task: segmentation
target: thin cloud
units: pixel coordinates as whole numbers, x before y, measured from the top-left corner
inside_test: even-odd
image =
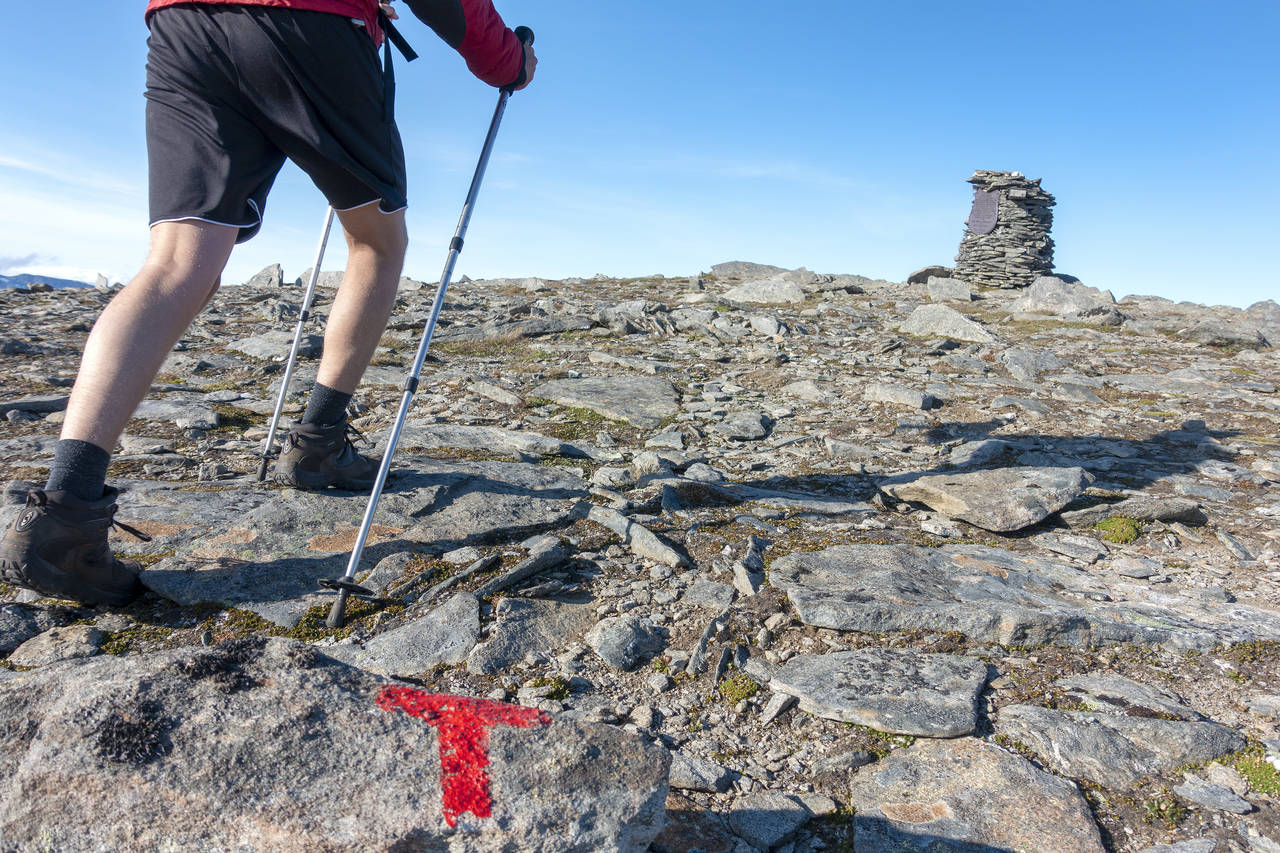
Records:
[[[117,176],[100,172],[80,162],[63,160],[59,162],[38,162],[0,153],[0,169],[44,179],[52,179],[66,186],[94,192],[131,197],[140,197],[145,194],[140,183],[127,181]]]
[[[15,269],[29,266],[36,263],[40,258],[39,253],[32,253],[27,255],[19,257],[10,257],[0,256],[0,274],[8,274]]]

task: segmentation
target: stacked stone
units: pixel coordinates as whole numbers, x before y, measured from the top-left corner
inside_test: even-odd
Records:
[[[990,233],[980,235],[967,228],[957,255],[954,277],[973,285],[1011,289],[1030,286],[1038,276],[1052,274],[1054,244],[1050,236],[1055,198],[1040,187],[1040,179],[1029,180],[1020,173],[979,170],[968,180],[977,190],[1000,193],[997,225]]]

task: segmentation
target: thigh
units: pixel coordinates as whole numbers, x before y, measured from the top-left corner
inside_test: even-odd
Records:
[[[151,224],[191,219],[239,228],[238,241],[246,240],[259,230],[267,195],[286,156],[241,108],[234,65],[209,10],[198,6],[178,6],[158,10],[150,19],[152,31],[148,51],[146,132],[148,148]]]

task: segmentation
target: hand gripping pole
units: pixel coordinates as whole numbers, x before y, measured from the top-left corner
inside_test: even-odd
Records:
[[[322,586],[338,591],[326,622],[329,628],[340,628],[344,625],[346,604],[350,594],[360,595],[367,592],[353,582],[389,471],[392,459],[417,388],[437,322],[457,260],[462,250],[470,220],[511,91],[504,89],[500,93],[474,176],[469,189],[454,236],[450,242],[448,254],[426,327],[420,342],[410,376],[406,379],[398,412],[385,446],[379,470],[343,577],[335,581],[323,581]],[[516,31],[526,43],[533,43],[533,33],[522,26]]]

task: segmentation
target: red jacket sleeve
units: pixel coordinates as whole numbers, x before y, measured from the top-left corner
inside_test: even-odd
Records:
[[[484,82],[499,87],[515,83],[522,77],[524,68],[524,48],[514,32],[508,28],[490,0],[404,0],[411,11],[461,54],[471,72]]]

